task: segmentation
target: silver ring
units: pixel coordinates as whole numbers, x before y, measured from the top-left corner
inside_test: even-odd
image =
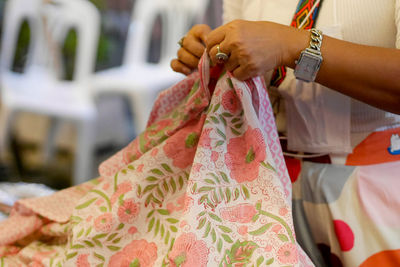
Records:
[[[183,42],[185,38],[186,37],[182,37],[178,42],[179,46],[182,47],[183,47]]]
[[[227,61],[229,57],[227,54],[220,51],[220,47],[221,46],[217,45],[217,52],[216,57],[218,61]]]

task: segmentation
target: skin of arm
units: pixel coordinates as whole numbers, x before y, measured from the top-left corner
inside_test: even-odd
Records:
[[[323,61],[315,81],[321,84],[346,95],[381,109],[393,113],[400,114],[400,50],[360,45],[324,36],[321,49]],[[255,21],[235,20],[212,31],[204,38],[206,46],[212,61],[216,62],[217,45],[221,46],[220,51],[229,55],[229,59],[225,64],[226,69],[232,72],[234,76],[240,80],[244,80],[256,76],[262,75],[278,66],[284,65],[295,69],[295,62],[299,57],[301,52],[309,45],[310,37],[310,32],[283,25],[265,21]],[[178,56],[178,61],[183,62],[187,61],[186,56]]]

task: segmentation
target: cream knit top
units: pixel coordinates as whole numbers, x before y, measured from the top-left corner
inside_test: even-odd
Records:
[[[324,0],[317,21],[316,28],[326,27],[340,25],[343,40],[360,44],[391,48],[400,48],[400,0]],[[298,4],[299,0],[224,0],[224,13],[223,18],[225,23],[235,19],[256,20],[265,20],[283,24],[289,25]],[[376,108],[356,100],[351,99],[351,132],[368,132],[385,129],[391,127],[400,126],[400,116]]]

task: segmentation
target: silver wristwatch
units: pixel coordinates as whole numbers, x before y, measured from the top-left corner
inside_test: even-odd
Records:
[[[311,38],[310,42],[309,47],[302,51],[298,60],[295,61],[296,65],[294,72],[295,77],[300,80],[308,82],[312,82],[314,81],[322,63],[323,59],[321,53],[321,48],[323,36],[321,31],[314,28],[310,30],[311,34]]]

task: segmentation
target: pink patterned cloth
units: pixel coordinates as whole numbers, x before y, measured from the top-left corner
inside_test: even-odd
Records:
[[[0,225],[0,264],[7,266],[243,266],[314,266],[297,243],[294,231],[291,208],[291,185],[283,159],[268,97],[262,79],[257,78],[243,82],[234,79],[230,73],[219,74],[217,69],[209,69],[208,58],[203,57],[199,65],[199,72],[190,75],[181,82],[161,93],[153,108],[146,130],[125,148],[100,165],[101,178],[59,192],[49,197],[21,201],[16,204],[11,217]]]

